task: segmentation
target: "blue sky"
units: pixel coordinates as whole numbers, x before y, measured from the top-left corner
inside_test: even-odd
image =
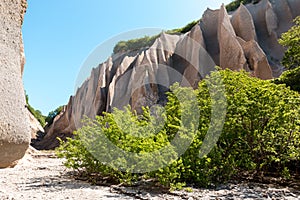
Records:
[[[131,0],[124,1],[120,0],[85,0],[28,0],[28,7],[23,26],[23,37],[25,48],[26,60],[25,69],[23,77],[25,90],[29,96],[29,102],[35,108],[41,110],[45,116],[50,111],[61,105],[67,104],[70,96],[74,94],[77,77],[84,62],[89,55],[98,45],[119,34],[129,31],[144,28],[154,28],[166,30],[181,27],[194,20],[200,19],[207,7],[214,9],[219,8],[222,3],[228,4],[231,0],[153,0],[149,1]],[[102,56],[110,55],[114,40],[109,43],[112,47],[102,50]]]

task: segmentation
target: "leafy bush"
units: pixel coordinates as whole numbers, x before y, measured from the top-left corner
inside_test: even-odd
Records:
[[[293,90],[300,92],[300,60],[299,62],[300,56],[300,17],[298,17],[294,20],[296,24],[296,25],[291,28],[285,33],[282,34],[280,40],[279,38],[279,43],[284,46],[287,47],[282,63],[288,70],[283,73],[279,78],[274,80],[274,83],[279,84],[285,84]]]
[[[282,34],[280,40],[279,38],[279,43],[285,47],[287,47],[282,63],[287,69],[292,69],[300,66],[300,16],[298,16],[294,21],[296,24],[285,33]]]
[[[95,120],[85,119],[85,125],[75,133],[74,139],[69,138],[67,142],[61,141],[61,145],[57,150],[59,156],[66,158],[66,166],[92,174],[96,173],[103,176],[109,176],[123,182],[129,182],[143,178],[156,178],[162,184],[173,187],[180,187],[186,183],[192,183],[202,186],[228,181],[232,176],[244,171],[251,173],[264,172],[276,172],[280,175],[288,176],[290,171],[294,170],[293,163],[300,160],[299,109],[300,97],[298,93],[290,90],[283,85],[278,85],[251,77],[245,72],[233,72],[228,70],[214,72],[204,80],[199,83],[199,88],[193,91],[174,85],[168,95],[168,102],[165,108],[165,113],[159,121],[165,121],[164,126],[159,126],[155,123],[148,122],[157,122],[150,113],[149,109],[145,108],[142,117],[132,113],[129,107],[123,111],[117,110],[113,113],[106,113]],[[121,152],[113,151],[104,153],[109,147],[109,142],[127,152],[136,152],[144,163],[134,162]],[[216,110],[213,117],[212,107],[216,105],[227,106],[226,118],[220,137],[216,135],[214,128],[222,126],[221,117],[226,110]],[[166,163],[162,168],[148,172],[131,173],[137,171],[136,166],[150,168],[154,158],[159,163]],[[181,141],[167,151],[152,157],[147,153],[157,151],[165,146],[170,145],[178,134]],[[200,112],[198,127],[194,120],[183,120],[182,115],[191,116],[198,108]],[[177,158],[177,149],[191,140],[189,147],[181,157]],[[178,94],[182,94],[189,99],[195,94],[197,102],[189,101],[183,103],[178,99]],[[213,145],[212,149],[208,154],[200,156],[204,147]],[[223,87],[216,87],[221,83],[225,85],[226,95],[226,102],[221,96]],[[182,129],[182,124],[187,122],[188,126]],[[218,140],[214,146],[215,139]]]
[[[295,91],[300,92],[300,67],[297,67],[297,68],[285,71],[279,78],[275,79],[274,78],[274,83],[279,84],[284,84],[290,88],[291,89]]]
[[[177,160],[177,153],[172,145],[170,145],[170,140],[176,133],[180,122],[178,120],[174,121],[174,118],[170,118],[170,114],[165,114],[159,109],[155,112],[158,117],[151,116],[149,108],[144,108],[143,115],[139,116],[134,112],[133,114],[130,107],[126,107],[124,111],[115,109],[113,113],[104,113],[104,116],[97,116],[96,120],[84,119],[86,125],[74,133],[75,139],[68,138],[67,142],[61,141],[61,145],[58,149],[58,156],[67,158],[66,166],[76,169],[84,169],[88,174],[99,173],[103,176],[110,176],[118,179],[122,182],[129,183],[139,178],[138,174],[144,177],[156,177],[160,182],[170,186],[179,173],[176,172]],[[181,93],[183,98],[187,99],[186,102],[190,102],[191,89],[185,88],[174,88],[174,93]],[[187,134],[184,133],[185,130],[180,132],[177,140],[183,142],[187,140],[192,141],[192,138],[187,138]],[[196,108],[191,107],[193,104],[188,103],[184,110],[187,112]],[[146,169],[157,169],[157,166],[167,166],[162,169],[154,172]],[[127,152],[135,152],[133,156],[118,150],[119,147]],[[165,132],[171,128],[167,126],[175,127],[175,131]],[[112,144],[117,147],[112,150]],[[160,122],[168,121],[166,124]],[[165,173],[170,174],[165,177]],[[146,173],[143,171],[151,171]],[[137,174],[130,172],[136,172]]]

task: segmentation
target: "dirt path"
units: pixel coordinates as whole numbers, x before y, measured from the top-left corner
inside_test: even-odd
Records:
[[[39,152],[33,155],[28,155],[14,168],[0,170],[0,199],[17,199],[15,200],[23,199],[43,199],[47,200],[58,199],[79,199],[83,200],[88,199],[129,199],[125,196],[120,194],[111,193],[110,188],[104,187],[92,186],[88,183],[77,181],[66,176],[67,169],[62,164],[62,159],[53,158],[50,153],[46,154]]]
[[[19,200],[36,199],[40,200],[65,199],[95,200],[102,199],[185,199],[246,199],[300,199],[300,192],[292,190],[288,188],[277,188],[269,185],[249,184],[230,184],[222,186],[215,190],[207,190],[193,189],[193,192],[184,192],[184,191],[168,193],[160,191],[151,190],[140,187],[132,187],[112,186],[108,187],[100,186],[93,186],[88,183],[76,180],[67,175],[68,170],[62,164],[62,159],[55,158],[52,153],[48,153],[35,151],[26,156],[15,168],[5,169],[0,169],[0,200],[8,199],[9,200]]]

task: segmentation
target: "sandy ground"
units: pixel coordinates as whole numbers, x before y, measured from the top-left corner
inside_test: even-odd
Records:
[[[71,171],[63,166],[63,160],[55,157],[53,153],[49,152],[32,151],[23,158],[15,168],[0,169],[0,200],[6,199],[11,200],[43,199],[47,200],[58,199],[78,199],[82,200],[115,199],[186,199],[190,200],[195,199],[263,199],[300,199],[300,192],[289,188],[282,188],[269,185],[257,184],[252,183],[230,184],[221,186],[214,190],[202,189],[193,189],[193,192],[180,191],[168,192],[161,190],[142,187],[126,187],[111,185],[113,186],[94,186],[86,182],[76,180],[67,172]]]

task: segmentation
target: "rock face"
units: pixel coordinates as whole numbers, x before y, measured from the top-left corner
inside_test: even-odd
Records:
[[[1,0],[0,5],[0,37],[1,35],[0,44],[0,92],[1,96],[0,101],[0,111],[1,115],[0,120],[0,168],[11,166],[15,164],[15,162],[23,157],[30,143],[30,134],[28,113],[27,113],[25,97],[22,81],[22,74],[25,62],[24,55],[21,31],[21,28],[25,11],[27,5],[25,0]]]
[[[30,125],[30,131],[31,139],[37,139],[38,135],[39,135],[45,132],[44,129],[40,123],[28,109],[28,113]]]
[[[280,63],[285,50],[277,42],[280,34],[288,30],[293,24],[292,19],[300,14],[300,0],[262,0],[255,4],[241,5],[235,12],[228,14],[224,6],[217,10],[207,10],[198,24],[189,32],[183,35],[174,35],[162,34],[151,47],[142,49],[138,51],[127,52],[113,56],[93,70],[90,76],[77,91],[76,95],[72,97],[62,113],[54,119],[53,124],[48,127],[44,139],[36,143],[35,147],[41,149],[51,149],[58,145],[56,137],[62,137],[71,136],[73,131],[81,126],[81,120],[83,116],[94,117],[105,111],[111,111],[113,107],[122,108],[129,103],[134,110],[140,111],[141,106],[152,106],[156,104],[164,105],[166,101],[165,93],[174,82],[178,82],[183,86],[189,86],[196,88],[199,81],[212,71],[216,65],[234,70],[247,70],[254,76],[263,79],[269,79],[279,76],[284,70]]]
[[[248,69],[248,65],[242,48],[236,37],[235,31],[230,21],[229,16],[224,6],[222,4],[219,14],[218,36],[220,51],[220,66],[224,69],[228,68],[230,69],[237,70]]]

